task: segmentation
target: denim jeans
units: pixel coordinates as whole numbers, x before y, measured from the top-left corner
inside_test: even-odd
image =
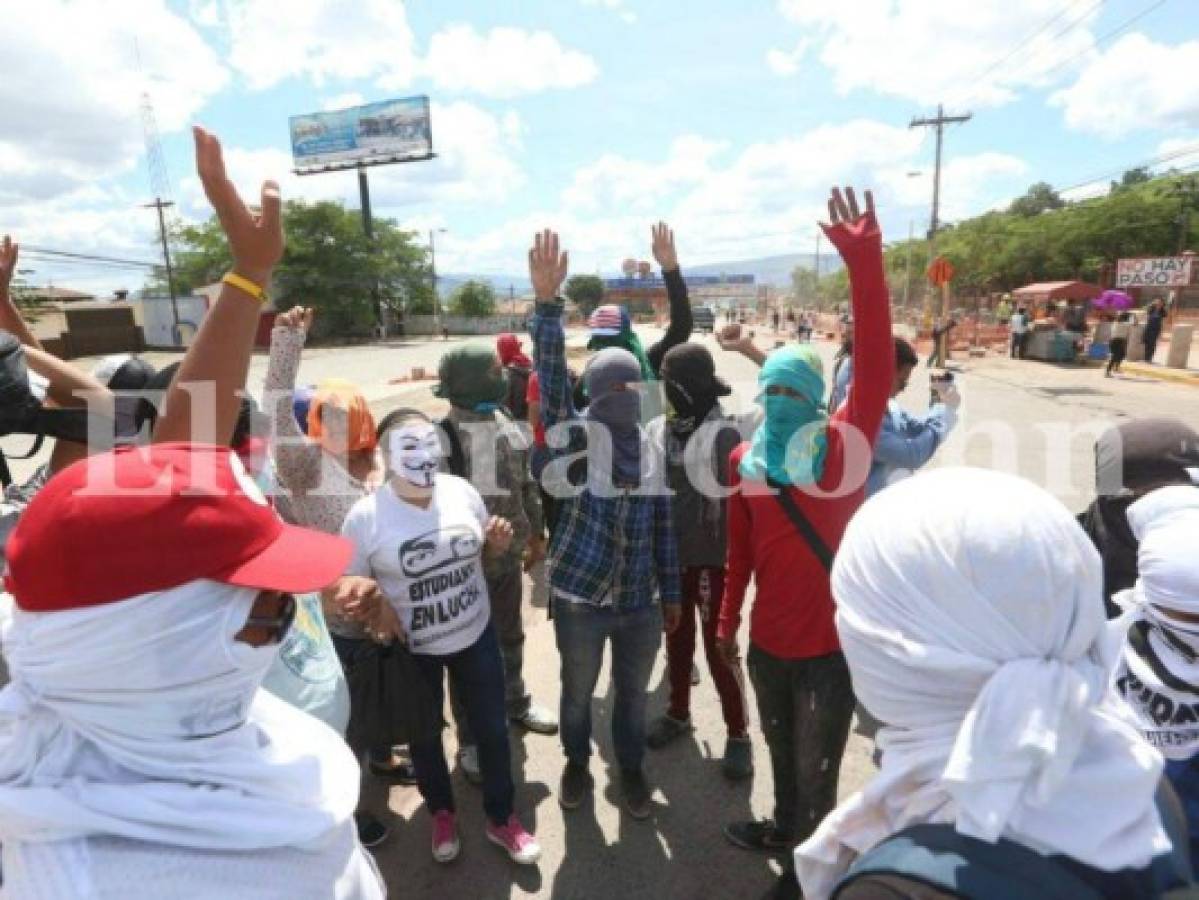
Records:
[[[612,737],[618,764],[623,771],[640,771],[645,750],[646,710],[649,683],[655,658],[662,641],[662,613],[658,603],[628,613],[588,604],[557,600],[553,603],[556,640],[561,659],[561,681],[560,731],[565,754],[570,762],[586,766],[591,752],[591,713],[592,699],[602,662],[605,642],[610,642],[612,649],[611,667],[614,698],[612,717]]]
[[[835,805],[840,766],[848,736],[855,703],[849,671],[843,653],[805,659],[784,659],[772,656],[751,642],[746,662],[758,703],[760,721],[771,759],[775,798],[774,820],[779,829],[798,843],[806,839]]]
[[[413,654],[433,690],[439,707],[443,701],[443,675],[447,671],[465,708],[466,716],[476,740],[483,779],[484,809],[489,820],[496,825],[506,824],[513,811],[514,790],[507,718],[505,710],[503,664],[494,626],[490,624],[473,646],[448,655]],[[431,814],[444,810],[455,810],[449,771],[440,735],[434,738],[413,742],[410,747],[420,792]]]
[[[486,578],[491,607],[492,622],[497,634],[504,670],[505,700],[507,717],[520,718],[527,712],[531,704],[531,698],[523,679],[523,655],[525,640],[522,616],[523,594],[523,576],[520,557],[506,556]],[[451,708],[457,729],[459,746],[470,746],[476,744],[463,701],[452,681],[450,687]]]

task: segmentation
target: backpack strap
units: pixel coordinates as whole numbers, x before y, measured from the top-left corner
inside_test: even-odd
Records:
[[[775,492],[776,499],[801,536],[827,572],[831,572],[834,555],[822,537],[808,519],[793,497],[788,486],[781,484],[768,476],[767,483]]]
[[[449,446],[448,465],[450,473],[461,478],[467,478],[465,458],[460,436],[452,419],[447,416],[439,420],[435,423],[447,440]]]

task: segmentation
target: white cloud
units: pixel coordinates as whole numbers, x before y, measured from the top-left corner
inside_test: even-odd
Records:
[[[322,110],[331,111],[349,108],[359,106],[366,104],[367,100],[361,93],[355,92],[349,92],[336,95],[328,98],[322,101]]]
[[[839,94],[862,88],[928,105],[941,101],[950,104],[993,105],[1010,101],[1023,88],[1044,86],[1069,72],[1061,64],[1095,44],[1092,30],[1100,11],[1099,4],[1073,9],[1049,25],[1052,13],[1061,12],[1061,4],[1038,0],[925,0],[909,3],[880,0],[830,3],[825,0],[779,0],[779,11],[822,47],[819,58],[832,74]]]
[[[589,7],[601,7],[610,10],[621,18],[621,20],[628,24],[634,24],[637,20],[637,16],[635,12],[630,9],[626,0],[582,0],[582,5]]]
[[[487,97],[508,98],[550,89],[579,87],[594,80],[598,73],[598,66],[588,54],[562,46],[554,35],[545,31],[530,32],[519,28],[497,27],[482,35],[468,24],[454,24],[436,32],[430,40],[428,50],[421,64],[421,70],[441,91],[474,92]]]
[[[869,119],[820,127],[792,137],[749,145],[731,156],[729,143],[692,135],[676,138],[661,160],[634,159],[608,154],[577,170],[555,209],[543,209],[514,219],[484,233],[447,244],[447,266],[460,271],[519,272],[528,239],[539,227],[557,227],[571,250],[573,271],[615,271],[622,259],[630,255],[648,258],[648,233],[651,222],[663,217],[675,227],[684,265],[735,260],[762,255],[813,251],[817,221],[827,217],[826,196],[832,184],[873,186],[888,239],[906,237],[908,220],[914,220],[918,234],[925,229],[931,192],[928,179],[907,179],[906,172],[926,167],[927,148],[922,133]],[[1022,190],[1028,173],[1024,161],[1003,153],[951,157],[943,172],[943,217],[950,221],[991,207]]]
[[[219,4],[216,0],[189,0],[189,18],[194,24],[207,28],[214,28],[219,26],[223,21]]]
[[[809,39],[801,39],[791,51],[785,51],[773,48],[766,53],[766,62],[771,71],[780,76],[790,76],[799,71],[799,65],[811,44]]]
[[[1104,137],[1115,138],[1146,128],[1199,128],[1199,96],[1194,89],[1194,74],[1199,72],[1199,40],[1171,46],[1157,43],[1139,32],[1125,36],[1101,53],[1092,58],[1073,85],[1054,94],[1049,102],[1063,109],[1066,123],[1071,128]]]
[[[1167,156],[1172,157],[1157,167],[1164,170],[1171,168],[1181,168],[1199,164],[1199,134],[1190,137],[1166,139],[1159,143],[1155,156],[1159,158]]]
[[[417,64],[415,42],[403,5],[392,0],[358,0],[354,4],[334,3],[327,0],[293,0],[283,8],[274,0],[226,0],[225,11],[230,43],[230,63],[244,78],[251,89],[266,89],[291,77],[305,77],[318,86],[337,80],[384,79],[393,87],[406,87],[414,79]]]
[[[74,3],[49,0],[36,4],[14,4],[5,10],[4,28],[0,33],[0,57],[5,60],[5,75],[0,81],[0,106],[4,111],[4,126],[0,133],[0,165],[5,175],[0,206],[64,195],[93,181],[111,178],[133,168],[142,152],[143,142],[139,105],[142,92],[148,89],[154,103],[158,128],[165,134],[183,128],[228,80],[228,72],[194,28],[158,0],[129,0],[115,16],[109,4],[96,0]],[[139,73],[135,56],[140,55],[143,74]]]

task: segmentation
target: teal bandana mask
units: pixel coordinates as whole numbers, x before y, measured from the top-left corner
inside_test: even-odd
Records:
[[[742,476],[760,481],[769,480],[784,484],[797,485],[818,483],[822,477],[827,446],[827,416],[822,399],[824,391],[823,364],[816,352],[809,347],[788,347],[770,354],[759,375],[765,419],[754,435],[749,449],[738,467]],[[776,386],[788,387],[800,395],[768,394],[766,390]]]

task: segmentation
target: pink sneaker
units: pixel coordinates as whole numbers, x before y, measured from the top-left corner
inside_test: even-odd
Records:
[[[448,810],[442,810],[434,814],[432,826],[432,854],[435,860],[441,863],[448,863],[456,858],[460,849],[460,844],[456,829],[454,813]]]
[[[493,843],[503,848],[514,862],[524,865],[535,864],[540,857],[541,849],[533,835],[526,831],[515,815],[513,814],[504,826],[496,826],[488,822],[486,828],[486,836]]]

